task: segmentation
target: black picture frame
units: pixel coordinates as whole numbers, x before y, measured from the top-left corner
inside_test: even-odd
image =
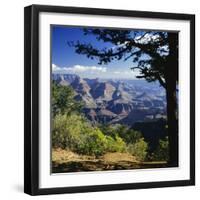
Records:
[[[184,14],[166,13],[154,12],[132,11],[122,10],[100,9],[93,8],[71,7],[52,6],[40,5],[32,5],[24,8],[24,15],[24,87],[24,192],[31,195],[42,195],[51,194],[70,193],[87,192],[104,191],[117,190],[136,189],[151,188],[194,185],[195,183],[195,16],[190,14]],[[88,14],[92,15],[115,16],[135,17],[160,19],[181,20],[187,20],[190,24],[190,180],[165,181],[159,182],[131,183],[86,186],[54,188],[39,188],[39,83],[39,12],[61,13],[65,13]]]

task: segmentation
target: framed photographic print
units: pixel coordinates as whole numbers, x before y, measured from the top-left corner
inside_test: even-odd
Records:
[[[33,5],[25,8],[25,104],[24,135],[25,139],[24,162],[24,192],[33,195],[101,191],[178,186],[195,185],[195,37],[195,15],[180,14],[87,8]]]

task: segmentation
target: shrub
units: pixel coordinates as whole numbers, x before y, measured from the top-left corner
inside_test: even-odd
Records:
[[[95,156],[101,155],[105,152],[106,148],[107,141],[105,135],[97,128],[92,127],[86,120],[83,116],[75,114],[67,115],[63,115],[59,114],[54,117],[53,125],[52,142],[52,146],[56,148],[59,147],[63,149],[69,149],[75,152],[82,154],[93,155],[97,155]]]
[[[125,152],[126,150],[126,144],[123,140],[123,139],[118,136],[114,136],[116,137],[114,138],[110,136],[106,136],[106,151],[109,152]]]
[[[123,132],[119,132],[119,136],[123,138],[124,139],[126,143],[134,143],[138,141],[138,140],[142,138],[142,136],[141,132],[133,130],[134,129],[127,129],[125,133]]]
[[[134,156],[136,156],[138,160],[143,161],[144,161],[147,155],[148,146],[147,142],[144,141],[144,138],[140,138],[137,142],[130,144],[129,144],[127,149],[129,153],[130,153]]]
[[[124,142],[129,143],[135,143],[138,139],[142,138],[142,136],[141,132],[140,132],[128,127],[129,126],[118,124],[114,125],[101,125],[100,128],[104,134],[113,137],[111,138],[115,138],[117,136],[123,139]]]
[[[88,126],[87,125],[84,121],[83,117],[80,115],[75,114],[67,115],[63,115],[59,114],[54,117],[53,124],[52,139],[52,143],[53,147],[59,147],[65,149],[63,148],[75,149],[81,141],[80,135],[82,134],[84,127]]]
[[[166,139],[160,140],[159,139],[159,143],[154,153],[153,154],[153,159],[157,161],[168,161],[169,159],[169,144],[168,137],[164,138]]]
[[[54,117],[57,114],[71,114],[71,112],[78,112],[80,111],[82,107],[82,103],[75,100],[74,97],[74,90],[69,86],[65,86],[57,84],[54,82],[53,81],[52,88],[52,113]]]
[[[109,136],[113,138],[118,134],[117,131],[118,127],[113,125],[105,125],[103,124],[99,126],[100,130],[107,136]]]
[[[94,127],[82,116],[74,113],[69,115],[63,114],[65,115],[57,114],[54,118],[53,122],[52,141],[52,146],[55,148],[69,149],[80,154],[92,155],[99,156],[107,152],[122,152],[126,151],[126,144],[121,137],[115,135],[114,138],[110,136],[103,134],[101,130],[97,127]]]
[[[102,132],[97,128],[89,127],[87,127],[87,128],[84,133],[85,134],[82,134],[80,138],[81,138],[81,142],[80,142],[78,147],[77,145],[76,151],[81,154],[93,155],[98,156],[104,154],[106,150],[106,138]]]

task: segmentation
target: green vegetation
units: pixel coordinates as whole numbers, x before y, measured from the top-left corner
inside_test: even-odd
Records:
[[[144,138],[140,138],[140,139],[135,142],[136,143],[130,144],[128,146],[128,152],[129,152],[133,155],[134,155],[139,159],[137,160],[144,161],[146,157],[148,152],[147,153],[148,148],[148,144],[144,141]]]
[[[113,137],[118,136],[122,138],[123,138],[123,140],[127,143],[135,143],[138,139],[142,138],[142,136],[141,132],[137,131],[133,130],[135,129],[130,129],[130,128],[124,125],[117,124],[115,125],[102,125],[99,127],[105,135],[108,135]]]
[[[93,155],[99,156],[106,152],[124,152],[126,148],[126,144],[123,139],[117,136],[114,138],[110,136],[104,135],[100,129],[91,125],[82,115],[73,113],[70,115],[63,115],[59,114],[54,117],[53,125],[52,144],[55,148],[69,149],[80,154]]]
[[[106,151],[109,152],[125,152],[126,150],[126,144],[123,140],[123,139],[118,136],[114,136],[116,137],[114,138],[110,136],[106,136],[107,141],[106,142]]]
[[[73,112],[76,112],[81,110],[82,104],[79,102],[74,100],[74,93],[73,89],[69,86],[64,86],[57,84],[54,82],[53,81],[52,88],[52,112],[54,117],[57,114],[69,114]]]
[[[113,153],[113,152],[126,153],[130,154],[135,157],[139,161],[145,161],[148,157],[149,145],[144,139],[141,132],[135,130],[127,126],[118,124],[114,125],[102,125],[96,126],[90,123],[80,112],[81,108],[81,103],[74,100],[74,93],[72,88],[68,86],[63,86],[53,83],[52,88],[52,99],[53,119],[52,142],[52,147],[56,149],[57,148],[69,150],[76,153],[80,155],[86,155],[98,157],[103,155],[108,152]],[[164,140],[160,140],[158,146],[153,154],[154,160],[162,160],[166,161],[168,158],[168,140],[166,139]]]
[[[169,144],[168,137],[164,138],[163,140],[159,140],[159,143],[154,153],[153,154],[153,159],[157,161],[164,161],[169,160]]]

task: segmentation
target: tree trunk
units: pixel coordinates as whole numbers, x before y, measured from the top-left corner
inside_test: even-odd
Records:
[[[178,47],[177,49],[178,41],[178,34],[176,33],[168,33],[169,47],[169,54],[166,68],[165,72],[166,88],[167,110],[167,120],[168,128],[169,148],[169,166],[178,166],[178,129],[177,110],[177,106],[176,89],[176,85],[178,78]]]

